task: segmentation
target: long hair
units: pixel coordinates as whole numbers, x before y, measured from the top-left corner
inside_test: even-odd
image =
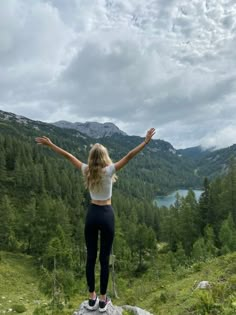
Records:
[[[102,182],[103,168],[112,164],[112,161],[106,148],[102,145],[98,143],[97,143],[92,146],[92,147],[89,153],[88,162],[88,166],[85,171],[85,186],[90,190],[94,191],[99,192],[102,186]],[[112,177],[112,181],[115,182],[118,176],[114,175]]]

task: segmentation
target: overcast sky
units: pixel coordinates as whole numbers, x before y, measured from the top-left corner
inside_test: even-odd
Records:
[[[236,143],[236,0],[46,0],[2,0],[0,10],[0,109],[22,115],[35,120],[50,122],[65,120],[76,122],[95,121],[102,122],[111,121],[128,134],[144,136],[147,129],[154,126],[157,130],[156,138],[168,141],[176,148],[183,148],[198,145],[221,148]]]

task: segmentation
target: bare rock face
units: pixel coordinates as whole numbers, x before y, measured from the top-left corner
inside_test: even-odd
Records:
[[[108,315],[121,315],[123,314],[123,310],[128,310],[133,312],[133,315],[154,315],[140,308],[135,306],[125,305],[121,307],[119,306],[114,306],[111,302],[108,306],[107,310],[103,314]],[[74,312],[73,315],[100,315],[103,313],[99,312],[99,309],[91,311],[86,308],[87,301],[85,301],[80,305],[79,309]]]
[[[134,315],[153,315],[147,311],[135,306],[124,305],[126,306],[122,306],[122,308],[133,312]]]
[[[115,124],[108,122],[105,123],[91,122],[82,123],[78,122],[73,123],[66,121],[59,121],[52,124],[56,125],[58,127],[77,130],[82,133],[88,135],[88,136],[96,139],[104,137],[109,137],[115,134],[126,135],[126,133],[119,129]]]

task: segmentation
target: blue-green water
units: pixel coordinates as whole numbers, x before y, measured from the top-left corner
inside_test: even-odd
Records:
[[[184,189],[180,190],[177,190],[174,192],[168,195],[164,196],[157,196],[155,200],[154,201],[157,205],[159,207],[164,206],[169,207],[170,205],[174,205],[174,204],[176,200],[176,195],[178,191],[179,195],[184,197],[188,194],[188,190]],[[201,195],[203,191],[201,190],[193,190],[193,191],[195,194],[197,200],[199,200],[200,196]]]

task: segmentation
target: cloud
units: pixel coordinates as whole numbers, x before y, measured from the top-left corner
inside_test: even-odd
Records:
[[[1,103],[17,104],[23,102],[35,102],[40,96],[41,90],[48,88],[48,82],[52,81],[60,70],[68,52],[68,46],[74,35],[73,30],[68,29],[60,18],[56,9],[46,3],[41,2],[17,0],[19,1],[10,0],[1,3],[0,32],[3,36],[0,35],[0,81]]]
[[[39,120],[52,121],[63,119],[73,121],[112,121],[129,134],[143,135],[150,126],[158,128],[157,137],[170,141],[176,148],[201,144],[205,146],[214,144],[219,147],[234,143],[234,125],[232,120],[236,115],[235,69],[236,57],[236,5],[235,1],[214,0],[200,1],[174,0],[170,1],[134,0],[86,0],[81,1],[43,0],[39,1],[9,0],[2,3],[0,15],[0,108]]]

